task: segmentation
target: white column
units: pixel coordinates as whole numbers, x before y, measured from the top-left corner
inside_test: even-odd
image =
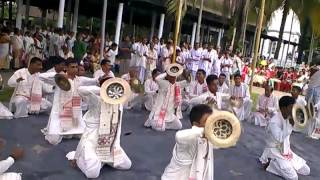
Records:
[[[114,42],[118,44],[119,46],[120,36],[121,29],[122,19],[123,9],[124,3],[119,3],[117,18],[116,29],[115,38]]]
[[[105,40],[105,28],[106,22],[107,6],[107,1],[109,0],[104,0],[103,7],[102,19],[101,26],[101,37],[100,52],[100,59],[101,61],[104,57],[103,58],[104,54]]]
[[[57,26],[59,28],[63,28],[64,13],[65,1],[66,0],[60,0],[59,7],[59,12]]]
[[[218,38],[217,43],[217,47],[221,47],[220,46],[222,35],[222,29],[219,29]]]
[[[197,27],[196,42],[199,43],[200,43],[200,32],[201,24],[202,16],[203,6],[204,0],[201,0],[201,3],[199,12],[198,21]]]
[[[23,0],[17,0],[17,9],[16,24],[16,28],[21,29],[22,23],[22,10]]]
[[[72,31],[76,33],[77,31],[78,16],[79,4],[79,0],[75,0],[74,10],[73,17],[72,27]]]
[[[155,25],[156,21],[156,17],[157,17],[155,12],[153,12],[152,15],[151,32],[150,33],[150,39],[151,41],[154,35]]]
[[[197,23],[195,21],[193,24],[192,34],[191,41],[191,48],[193,48],[195,41],[196,31],[197,27]]]
[[[161,39],[162,38],[163,30],[165,16],[166,15],[162,13],[160,17],[160,22],[159,26],[158,39]]]

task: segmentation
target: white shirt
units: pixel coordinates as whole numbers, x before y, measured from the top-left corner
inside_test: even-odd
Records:
[[[221,59],[221,65],[219,66],[224,65],[232,65],[229,67],[223,67],[221,71],[223,73],[227,75],[232,72],[230,72],[230,71],[233,64],[233,61],[229,58],[225,58],[224,55]]]
[[[146,94],[155,94],[156,92],[157,90],[158,92],[159,87],[156,81],[155,81],[151,78],[149,79],[147,79],[144,84],[144,89]]]
[[[107,53],[107,56],[113,66],[114,62],[115,64],[116,55],[118,54],[117,50],[115,51],[114,52],[111,48]]]
[[[96,71],[93,76],[95,78],[99,78],[105,75],[105,73],[101,70],[103,69],[100,69]],[[107,75],[107,77],[115,77],[113,72],[111,71],[109,71]]]

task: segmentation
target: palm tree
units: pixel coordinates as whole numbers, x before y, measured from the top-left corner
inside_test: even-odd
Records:
[[[302,10],[303,8],[303,4],[307,1],[301,0],[283,0],[283,3],[281,7],[283,10],[282,15],[282,19],[279,34],[279,36],[275,53],[275,59],[278,59],[281,46],[283,38],[283,36],[286,20],[290,10],[291,9],[296,13]]]

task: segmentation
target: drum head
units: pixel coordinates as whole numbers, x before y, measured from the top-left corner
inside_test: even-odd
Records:
[[[219,111],[209,116],[206,122],[205,129],[205,135],[212,144],[217,147],[222,148],[226,148],[230,147],[235,146],[240,136],[241,132],[241,126],[239,121],[235,115],[229,112],[225,111]]]
[[[69,91],[71,89],[71,85],[69,81],[64,75],[60,74],[56,74],[54,78],[55,78],[55,81],[58,87],[63,90],[65,91]]]
[[[166,69],[166,72],[169,76],[176,77],[180,76],[183,72],[183,67],[180,65],[176,63],[174,63],[169,65],[168,65]]]
[[[128,82],[121,78],[113,78],[109,79],[102,84],[100,91],[101,98],[103,99],[105,103],[112,104],[123,104],[128,100],[131,95],[131,91],[130,86],[128,83]]]
[[[312,98],[310,98],[307,105],[308,115],[309,119],[312,118],[314,118],[316,114],[315,112],[315,108],[314,104],[312,100]]]
[[[292,111],[292,116],[295,123],[294,122],[294,126],[298,128],[299,129],[304,129],[307,123],[308,119],[307,111],[306,110],[304,106],[298,104],[294,104]]]

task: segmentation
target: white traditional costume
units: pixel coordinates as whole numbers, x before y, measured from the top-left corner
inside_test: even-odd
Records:
[[[159,85],[159,89],[156,97],[155,102],[153,105],[152,110],[147,121],[143,124],[147,127],[151,127],[156,130],[161,131],[165,131],[165,129],[181,129],[182,125],[180,119],[182,119],[181,105],[182,101],[181,90],[188,85],[186,81],[177,82],[172,84],[167,80],[163,79],[168,75],[165,73],[157,76],[156,81]]]
[[[260,160],[262,164],[267,164],[269,161],[269,164],[266,170],[269,172],[273,173],[282,177],[289,180],[298,180],[298,174],[305,175],[310,175],[310,169],[303,158],[300,157],[293,152],[290,147],[290,136],[292,132],[292,125],[290,124],[288,119],[284,119],[281,112],[277,112],[270,120],[266,130],[267,132],[266,148],[265,148]]]
[[[224,82],[221,86],[219,82],[218,85],[218,92],[225,93],[229,93],[229,89],[228,85]]]
[[[217,76],[219,76],[221,71],[221,60],[217,57],[219,56],[217,56],[212,63],[211,74],[213,74]]]
[[[28,117],[28,113],[35,114],[49,110],[51,108],[52,104],[48,101],[43,98],[42,92],[51,92],[50,86],[48,86],[39,79],[39,73],[30,74],[29,70],[27,68],[23,68],[18,70],[12,75],[8,81],[8,86],[15,88],[11,98],[9,106],[9,110],[14,113],[14,117],[17,118]],[[16,81],[20,78],[23,78],[23,80],[19,82]]]
[[[137,60],[138,56],[137,52],[140,45],[140,44],[139,42],[135,42],[134,44],[133,42],[132,49],[131,58],[129,66],[132,67],[136,67],[137,65]]]
[[[277,112],[278,108],[278,99],[274,96],[272,94],[268,97],[264,95],[259,97],[256,109],[258,111],[253,113],[253,120],[255,125],[264,127],[265,125],[266,127],[271,117]]]
[[[154,69],[156,69],[156,64],[158,59],[158,55],[156,50],[154,49],[151,50],[149,47],[146,55],[147,56],[146,69],[146,78],[149,78],[153,76],[151,74]]]
[[[157,90],[158,92],[159,87],[156,81],[153,80],[153,78],[149,78],[149,79],[145,81],[144,85],[145,97],[144,105],[147,110],[150,111],[151,111],[157,95]]]
[[[197,97],[208,91],[208,87],[206,82],[204,82],[201,84],[196,80],[197,81],[192,81],[190,84],[187,88],[187,95],[188,99],[193,99],[191,98]]]
[[[233,109],[236,114],[235,114],[238,118],[241,122],[242,121],[249,118],[250,116],[252,104],[252,102],[250,98],[250,94],[249,89],[247,85],[243,83],[242,82],[240,86],[232,85],[230,88],[230,96],[234,96],[237,99],[242,99],[242,103],[241,107],[233,107]]]
[[[170,49],[167,48],[167,46],[164,46],[162,49],[160,56],[161,56],[160,58],[161,66],[162,70],[166,70],[167,66],[171,63],[171,59],[170,58],[173,54],[173,47],[170,47]]]
[[[233,63],[232,59],[228,58],[227,59],[224,55],[222,58],[221,56],[220,62],[221,62],[220,66],[224,66],[225,67],[221,67],[221,73],[225,74],[226,76],[226,82],[229,86],[230,84],[230,79],[231,71]],[[228,65],[229,67],[226,66]]]
[[[140,103],[142,103],[142,98],[139,93],[137,93],[133,91],[132,92],[132,93],[128,100],[123,106],[125,109],[131,109],[135,106]],[[131,85],[131,78],[129,73],[125,74],[120,77],[125,80]]]
[[[143,83],[145,79],[145,75],[147,62],[147,57],[146,57],[148,50],[148,46],[145,44],[143,44],[141,43],[137,50],[137,66],[139,69],[138,74],[139,72],[138,77],[140,81],[141,82]]]
[[[0,180],[21,180],[21,174],[19,173],[6,173],[6,172],[14,163],[14,159],[11,157],[9,157],[5,160],[0,161]]]
[[[74,79],[68,79],[71,86],[71,88],[69,91],[65,91],[59,88],[56,84],[54,80],[55,73],[44,73],[39,76],[43,81],[49,84],[56,86],[54,94],[54,98],[53,105],[50,115],[48,123],[46,132],[44,132],[46,140],[50,143],[54,145],[59,144],[64,136],[72,137],[73,134],[78,136],[82,134],[84,130],[85,125],[82,119],[82,112],[81,105],[82,101],[80,95],[79,97],[78,89],[80,86],[89,85],[96,85],[98,80],[89,78],[81,76],[81,77],[76,76]]]
[[[16,68],[20,68],[21,58],[22,58],[24,45],[23,40],[21,35],[14,35],[13,37],[12,35],[11,41],[12,55],[13,53],[14,67]]]
[[[216,56],[218,56],[216,50],[212,49],[210,51],[208,50],[204,50],[202,54],[202,59],[200,64],[199,69],[201,69],[205,70],[206,74],[209,75],[211,73],[212,65],[215,60],[215,59],[219,58]]]
[[[105,74],[102,70],[103,69],[100,69],[95,72],[94,73],[93,77],[97,79],[98,79],[106,75],[108,77],[115,77],[114,73],[110,70],[108,73],[109,74]]]
[[[228,103],[227,105],[226,100],[230,98],[229,94],[222,93],[220,92],[216,92],[216,95],[209,91],[207,91],[207,92],[199,96],[192,98],[189,102],[189,109],[191,110],[192,107],[199,104],[207,104],[208,102],[208,98],[212,98],[215,102],[214,103],[216,104],[216,108],[218,108],[220,110],[228,110]]]
[[[196,74],[197,70],[198,71],[201,58],[202,58],[202,53],[201,49],[196,49],[198,50],[192,49],[190,52],[192,61],[192,65],[191,69],[193,77],[195,78]]]
[[[12,119],[13,117],[13,115],[11,111],[9,111],[9,109],[0,102],[0,119]]]
[[[320,107],[320,80],[319,75],[320,77],[320,73],[319,69],[316,73],[311,76],[307,91],[306,99],[308,102],[311,101],[313,102],[317,110],[318,110],[316,114],[314,119],[309,121],[306,129],[306,135],[307,133],[309,137],[316,139],[320,139],[320,115],[319,111]]]
[[[67,154],[67,158],[70,160],[76,160],[77,165],[87,178],[96,178],[99,176],[101,168],[106,164],[120,170],[125,170],[130,169],[132,163],[120,145],[122,117],[123,110],[122,105],[113,105],[105,103],[99,96],[100,88],[91,86],[92,87],[79,87],[79,93],[83,98],[88,99],[89,109],[83,118],[86,124],[86,128],[75,152],[74,151]]]
[[[192,129],[181,130],[176,133],[176,144],[173,150],[173,154],[170,163],[166,168],[160,180],[214,180],[214,169],[213,148],[210,142],[205,138],[203,138],[204,129],[194,126],[193,125]]]

